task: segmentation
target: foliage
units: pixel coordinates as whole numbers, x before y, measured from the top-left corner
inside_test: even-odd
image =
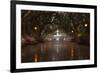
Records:
[[[79,34],[87,34],[85,35],[89,34],[90,28],[90,24],[89,19],[90,21],[90,15],[87,13],[81,13],[65,12],[60,12],[44,11],[38,11],[26,10],[22,10],[21,12],[21,16],[22,22],[21,21],[22,26],[21,24],[22,31],[21,29],[22,33],[20,34],[24,35],[22,36],[29,35],[33,37],[38,41],[42,40],[49,34],[57,30],[58,29],[64,32],[65,34],[74,34],[74,36],[77,36]],[[88,24],[87,28],[83,26],[85,25],[83,24]],[[73,30],[73,33],[72,32]]]

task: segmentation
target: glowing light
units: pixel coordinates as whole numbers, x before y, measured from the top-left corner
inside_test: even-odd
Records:
[[[89,25],[85,24],[84,23],[84,27],[87,27]]]
[[[78,37],[82,36],[80,35],[82,34],[78,34]]]
[[[34,27],[35,30],[37,30],[37,27]]]
[[[85,22],[85,18],[83,18],[84,23]]]
[[[56,41],[60,41],[59,40],[62,35],[63,34],[60,34],[59,30],[56,30],[56,35],[53,36],[56,38]]]
[[[56,31],[56,36],[61,36],[61,34],[59,34],[59,30]]]
[[[56,38],[57,41],[59,41],[59,38]]]
[[[35,56],[35,62],[38,62],[38,57],[36,53]]]
[[[75,31],[72,30],[71,32],[73,33]]]

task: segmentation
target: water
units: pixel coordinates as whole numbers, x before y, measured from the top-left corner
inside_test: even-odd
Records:
[[[88,45],[81,45],[74,42],[66,42],[58,41],[55,41],[51,42],[47,42],[34,45],[27,45],[23,47],[22,46],[21,53],[21,61],[22,63],[33,62],[40,62],[55,61],[62,61],[77,60],[86,60],[90,58],[90,49]]]

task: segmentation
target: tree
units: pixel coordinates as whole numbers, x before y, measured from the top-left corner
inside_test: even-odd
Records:
[[[90,22],[89,24],[90,15],[87,13],[80,13],[64,12],[60,12],[44,11],[37,11],[27,10],[23,10],[21,11],[22,27],[21,25],[22,30],[22,34],[23,36],[25,35],[29,35],[33,37],[38,41],[43,41],[47,35],[52,33],[58,29],[62,31],[64,32],[62,33],[69,34],[73,34],[74,37],[77,41],[78,34],[89,34],[89,30]],[[88,25],[86,29],[84,26],[84,24],[87,24]]]
[[[74,36],[75,39],[77,40],[79,36],[86,35],[90,36],[89,35],[90,30],[89,32],[90,28],[90,15],[87,13],[69,13],[70,21],[70,22],[72,29],[73,32],[72,32]]]

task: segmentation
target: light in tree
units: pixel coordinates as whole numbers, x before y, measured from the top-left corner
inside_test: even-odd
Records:
[[[84,23],[84,27],[87,27],[89,25],[85,24]]]
[[[75,31],[72,30],[71,32],[73,33]]]
[[[37,30],[37,27],[34,27],[35,30]]]
[[[78,36],[79,37],[82,35],[79,33]]]

